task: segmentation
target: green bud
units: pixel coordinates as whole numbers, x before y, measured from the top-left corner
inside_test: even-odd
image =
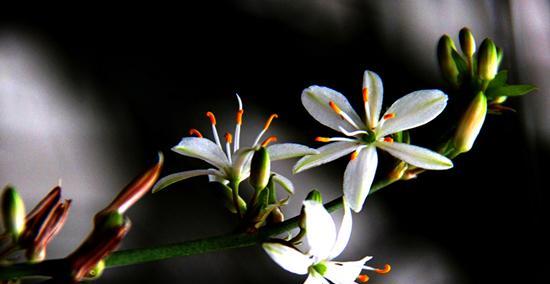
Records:
[[[462,51],[469,58],[471,58],[474,54],[476,50],[476,45],[474,36],[468,28],[465,27],[460,30],[459,35],[459,39]]]
[[[457,152],[456,154],[467,152],[471,149],[481,129],[484,122],[487,110],[487,99],[483,92],[479,92],[472,101],[462,117],[454,137],[453,140],[455,149]]]
[[[456,50],[454,43],[448,35],[444,35],[439,39],[437,50],[437,54],[441,72],[444,78],[450,83],[456,86],[458,85],[458,81],[459,71],[455,61],[454,60],[452,54],[453,50]]]
[[[479,77],[483,80],[489,81],[493,79],[496,75],[498,70],[498,64],[497,49],[493,41],[487,38],[482,42],[478,55],[478,73]]]
[[[24,230],[25,226],[25,208],[24,203],[22,199],[15,188],[8,185],[4,190],[2,194],[1,209],[5,231],[8,234],[12,237],[13,241],[16,241]]]
[[[270,179],[271,170],[270,167],[270,158],[268,153],[265,147],[261,147],[255,151],[251,161],[251,166],[249,182],[252,187],[257,191],[261,191],[267,186]]]
[[[316,201],[322,204],[323,203],[322,196],[320,192],[316,190],[313,190],[307,195],[306,200],[309,200]]]
[[[102,274],[104,270],[106,265],[104,260],[100,260],[86,275],[84,278],[84,280],[95,280],[99,278]]]
[[[497,66],[500,66],[501,63],[503,58],[503,50],[499,47],[497,45],[496,49],[497,53]]]

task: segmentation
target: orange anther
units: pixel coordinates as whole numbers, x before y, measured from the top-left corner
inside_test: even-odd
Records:
[[[326,137],[316,137],[315,140],[317,142],[330,142],[330,138]]]
[[[225,134],[225,139],[227,143],[232,143],[233,138],[231,132],[230,134],[229,132]]]
[[[237,113],[236,120],[237,124],[240,125],[242,124],[242,118],[244,111],[245,110],[240,109],[240,111],[239,109]]]
[[[263,129],[266,130],[269,128],[271,123],[272,123],[273,119],[278,118],[278,115],[276,114],[271,114],[267,121],[266,122]]]
[[[350,160],[354,160],[358,157],[359,153],[359,151],[355,150],[357,151],[354,151],[351,155]]]
[[[203,135],[196,129],[193,128],[189,130],[189,135],[194,135],[198,137],[199,138],[203,138]]]
[[[369,88],[365,87],[362,89],[363,101],[366,103],[368,100],[369,94],[368,89]]]
[[[383,117],[384,120],[387,120],[395,117],[395,114],[393,113],[387,113],[389,114],[385,114]]]
[[[358,276],[357,279],[359,282],[364,283],[368,282],[369,281],[369,277],[367,275],[363,274],[362,274]]]
[[[329,105],[335,113],[340,114],[341,114],[342,111],[341,110],[332,100],[331,102],[330,100]]]
[[[210,120],[212,125],[216,125],[216,119],[213,113],[211,112],[207,112],[206,115]]]
[[[394,142],[393,138],[389,137],[384,137],[383,141],[384,139],[384,143],[385,142],[393,143]]]
[[[383,269],[375,269],[375,273],[376,272],[380,274],[386,274],[390,272],[391,270],[391,266],[388,264],[386,264]]]
[[[275,136],[271,136],[267,138],[261,145],[262,147],[266,147],[269,143],[277,141],[277,137]]]

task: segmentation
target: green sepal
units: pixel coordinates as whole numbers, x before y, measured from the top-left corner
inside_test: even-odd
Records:
[[[490,89],[487,90],[487,97],[490,99],[494,99],[498,97],[504,96],[506,97],[521,96],[529,93],[533,91],[537,90],[537,87],[533,85],[507,85],[501,87]]]
[[[489,85],[488,85],[486,93],[487,93],[487,96],[489,96],[488,94],[491,90],[492,89],[498,88],[506,85],[506,83],[508,76],[508,71],[506,70],[502,70],[496,75],[494,79],[490,81]]]

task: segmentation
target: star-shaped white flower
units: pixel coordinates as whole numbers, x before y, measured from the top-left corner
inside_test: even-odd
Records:
[[[298,161],[293,170],[296,173],[327,163],[348,154],[353,153],[344,175],[344,196],[354,211],[359,212],[362,208],[373,181],[378,163],[377,148],[386,151],[395,157],[417,167],[432,170],[442,170],[451,168],[453,164],[451,160],[435,152],[424,148],[403,143],[394,142],[390,135],[428,123],[440,114],[446,106],[447,96],[439,90],[422,90],[413,92],[399,99],[380,117],[382,106],[383,90],[382,81],[376,73],[369,71],[365,71],[363,85],[363,99],[366,114],[364,122],[351,106],[347,99],[341,93],[325,87],[312,86],[304,90],[301,97],[304,108],[320,123],[344,134],[347,137],[317,137],[316,140],[322,142],[334,142],[319,148],[319,154],[304,157]]]
[[[272,161],[301,157],[305,155],[317,154],[318,151],[303,145],[291,143],[284,143],[268,145],[270,143],[276,141],[276,136],[270,136],[261,143],[260,142],[262,138],[267,131],[273,119],[278,118],[277,114],[272,114],[269,118],[251,146],[240,148],[240,136],[242,121],[242,117],[244,112],[240,98],[237,94],[238,104],[239,108],[237,112],[234,136],[229,132],[225,134],[225,152],[219,137],[216,125],[216,118],[212,112],[207,112],[206,115],[210,120],[214,139],[214,142],[204,137],[197,129],[190,129],[190,135],[194,135],[197,137],[184,137],[172,150],[185,156],[201,159],[215,168],[193,170],[176,173],[167,176],[159,180],[152,189],[154,193],[172,184],[192,177],[208,175],[210,180],[237,187],[239,183],[249,177],[251,160],[254,150],[261,146],[266,148]],[[273,173],[273,180],[279,184],[292,194],[294,188],[289,179],[281,175]]]
[[[283,268],[290,272],[303,275],[308,274],[308,277],[304,283],[308,284],[323,283],[329,283],[326,279],[336,284],[343,284],[356,283],[355,280],[366,281],[369,277],[359,274],[364,270],[371,270],[380,273],[388,273],[391,267],[387,264],[384,269],[378,269],[363,265],[373,257],[369,256],[357,261],[343,262],[333,261],[345,248],[349,240],[352,229],[352,219],[349,207],[344,200],[344,216],[340,227],[337,233],[335,222],[321,203],[311,200],[307,200],[303,202],[306,220],[306,238],[310,248],[309,253],[304,253],[293,247],[281,243],[273,242],[268,242],[263,244],[263,248],[272,259]]]

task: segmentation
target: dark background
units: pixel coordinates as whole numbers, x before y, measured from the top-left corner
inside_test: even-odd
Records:
[[[336,134],[312,119],[301,106],[300,93],[305,87],[315,84],[331,87],[346,95],[359,112],[362,74],[365,69],[376,71],[384,81],[385,108],[399,97],[417,89],[444,88],[443,80],[436,74],[435,48],[437,37],[413,34],[407,25],[387,26],[388,15],[380,12],[379,3],[359,1],[335,1],[352,12],[335,22],[330,11],[343,8],[320,1],[261,1],[257,3],[225,1],[219,3],[185,4],[181,7],[141,7],[139,12],[128,9],[84,9],[76,12],[2,15],[1,32],[23,34],[49,53],[71,91],[68,99],[84,108],[91,107],[109,135],[109,156],[122,176],[120,186],[153,161],[158,149],[166,153],[165,174],[187,169],[204,168],[204,163],[168,151],[193,127],[210,136],[205,111],[215,111],[222,126],[231,127],[236,107],[234,93],[239,92],[245,104],[245,131],[251,137],[271,112],[281,115],[272,128],[281,141],[293,141],[317,147],[313,137]],[[519,97],[505,103],[519,112],[489,117],[473,151],[456,159],[453,170],[423,174],[416,180],[398,183],[369,198],[366,209],[353,217],[357,225],[351,247],[344,255],[351,259],[373,254],[372,265],[393,264],[394,270],[387,276],[373,276],[372,283],[539,283],[548,261],[539,259],[546,247],[541,229],[545,189],[542,184],[548,148],[541,136],[529,139],[527,123],[537,123],[522,115],[530,108]],[[129,212],[134,226],[124,247],[137,247],[181,241],[229,232],[235,221],[224,210],[215,193],[202,177],[181,183],[162,193],[147,197]],[[303,278],[284,272],[257,247],[190,257],[109,270],[98,283],[172,283],[258,283],[299,283]],[[512,31],[509,4],[497,1],[488,7],[498,10],[497,22],[481,22],[478,26],[504,48],[506,55],[503,68],[511,70],[511,82],[519,82]],[[311,188],[318,187],[330,198],[337,196],[346,161],[342,159],[308,175],[309,181],[301,181],[295,202],[287,208],[287,216],[294,216],[298,211],[300,201]],[[432,148],[453,123],[458,108],[469,100],[465,95],[450,94],[448,111],[432,123],[413,131],[413,143]],[[410,44],[411,39],[423,42],[432,58],[421,57]],[[444,31],[455,38],[460,28],[472,22],[470,18]],[[315,175],[326,175],[334,184],[319,183]],[[113,188],[104,193],[107,200],[119,189]],[[71,216],[86,224],[89,216]],[[531,83],[528,72],[521,83]],[[77,191],[67,198],[79,199]],[[324,4],[309,8],[309,2]],[[473,26],[478,42],[482,40]]]

